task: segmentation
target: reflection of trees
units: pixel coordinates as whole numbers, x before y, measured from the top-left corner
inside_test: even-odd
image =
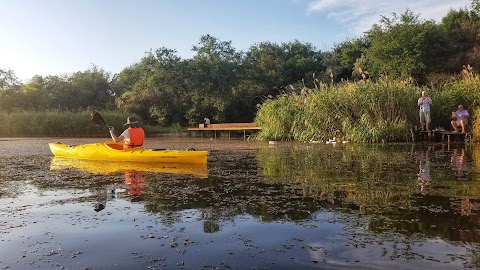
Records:
[[[430,156],[422,149],[413,148],[411,152],[405,151],[405,147],[392,145],[384,146],[379,145],[369,146],[352,145],[333,148],[329,146],[308,147],[302,146],[291,148],[283,147],[261,148],[257,157],[260,171],[265,177],[266,183],[281,183],[290,188],[301,190],[304,196],[327,201],[337,208],[357,209],[361,213],[370,214],[369,228],[376,232],[400,232],[407,235],[419,233],[429,236],[440,236],[446,239],[480,242],[480,234],[476,228],[480,222],[477,216],[480,212],[480,182],[459,183],[449,167],[450,156],[435,152],[435,156],[439,158],[432,169],[433,174],[450,177],[432,179],[434,187],[428,190],[423,196],[418,187],[418,169],[425,161],[431,166]]]
[[[392,200],[396,200],[405,206],[409,206],[408,197],[416,188],[415,183],[405,175],[412,160],[403,149],[384,149],[380,146],[369,147],[355,146],[350,146],[336,150],[330,147],[326,148],[322,147],[314,148],[299,147],[294,149],[286,148],[261,148],[258,157],[261,172],[265,177],[265,182],[282,183],[287,184],[294,188],[302,189],[305,196],[324,197],[330,197],[346,203],[368,204],[373,205],[384,204]],[[333,196],[334,191],[338,194],[345,194],[340,197]]]
[[[460,205],[463,201],[442,196],[417,196],[412,198],[412,208],[385,208],[382,212],[372,215],[369,225],[370,229],[378,233],[385,232],[399,232],[406,235],[413,235],[419,233],[428,237],[441,237],[449,240],[471,242],[480,242],[480,231],[477,229],[480,223],[480,220],[477,215],[466,216],[461,214],[462,210]],[[480,208],[477,206],[476,213],[480,213]]]
[[[480,206],[480,185],[472,173],[472,181],[457,182],[450,165],[450,152],[432,148],[430,154],[431,184],[425,194],[420,193],[418,178],[420,160],[425,158],[424,152],[418,145],[411,149],[401,145],[350,145],[333,148],[329,145],[310,147],[303,145],[268,147],[246,152],[239,151],[215,153],[209,164],[209,179],[200,179],[190,175],[179,174],[145,173],[145,188],[143,194],[145,209],[152,213],[161,213],[158,217],[163,224],[170,225],[183,222],[183,210],[195,209],[202,213],[205,232],[215,232],[222,229],[222,222],[233,219],[240,215],[251,215],[263,221],[300,221],[312,218],[316,212],[333,210],[364,214],[368,219],[367,225],[370,230],[381,233],[395,231],[407,235],[421,234],[453,240],[476,241],[480,242],[478,230]],[[124,173],[120,172],[107,175],[97,175],[76,170],[47,171],[38,169],[40,165],[26,164],[34,166],[36,175],[19,174],[22,178],[35,179],[31,182],[41,190],[64,189],[86,189],[95,194],[82,200],[99,200],[106,197],[104,191],[106,186],[124,182]]]
[[[185,209],[195,209],[201,212],[202,219],[206,220],[204,226],[205,232],[213,232],[221,229],[221,221],[231,220],[240,215],[251,215],[265,221],[271,221],[284,220],[297,221],[309,219],[317,212],[323,209],[336,207],[338,198],[352,199],[352,194],[342,191],[336,191],[335,194],[326,192],[318,192],[318,196],[312,196],[307,189],[288,184],[263,181],[264,177],[259,172],[255,152],[233,152],[231,157],[220,158],[216,163],[209,165],[209,179],[198,179],[186,176],[180,177],[153,175],[147,179],[144,195],[146,211],[162,213],[162,224],[170,225],[181,220],[178,212]],[[351,206],[355,208],[358,206],[353,204]],[[312,187],[311,192],[315,192]]]
[[[204,227],[206,232],[213,232],[220,229],[219,221],[230,220],[239,215],[249,214],[260,218],[265,221],[280,220],[303,220],[311,217],[311,214],[320,210],[325,202],[304,197],[301,190],[287,188],[282,185],[259,182],[255,171],[245,174],[241,169],[221,167],[221,171],[231,171],[228,177],[210,174],[209,179],[197,179],[185,177],[181,178],[173,177],[164,178],[158,176],[154,179],[149,178],[144,194],[146,210],[152,212],[160,212],[166,214],[165,223],[172,223],[176,222],[175,218],[167,213],[173,213],[185,209],[196,209],[202,212],[202,218],[206,220]],[[254,162],[253,158],[248,162]]]
[[[72,189],[88,191],[87,195],[77,198],[67,199],[72,202],[75,201],[81,202],[90,201],[94,203],[95,210],[103,209],[107,203],[112,197],[111,189],[110,188],[124,179],[123,173],[121,172],[107,175],[100,175],[74,169],[66,169],[55,171],[50,171],[47,169],[27,171],[25,172],[23,177],[33,179],[29,182],[41,191],[46,190],[59,190]],[[50,165],[47,161],[46,166]],[[30,175],[31,172],[35,175]]]
[[[23,181],[17,181],[8,179],[8,177],[0,177],[0,198],[4,198],[8,197],[13,198],[17,197],[21,192],[24,187],[24,185]]]
[[[214,233],[220,231],[220,225],[217,223],[213,221],[209,220],[205,220],[203,225],[204,227],[204,229],[203,229],[205,233]]]
[[[419,160],[418,185],[420,186],[420,190],[423,194],[424,193],[426,192],[431,182],[430,167],[431,160],[430,155],[430,147],[428,147],[425,151],[421,151],[419,155]]]
[[[10,157],[7,156],[0,159],[0,197],[9,198],[14,198],[22,194],[22,193],[25,188],[25,182],[34,179],[43,177],[43,173],[39,173],[39,170],[43,169],[41,164],[45,164],[45,161],[38,158],[34,156],[29,156],[28,158]]]
[[[464,148],[460,149],[454,149],[452,154],[451,157],[451,162],[452,170],[455,171],[458,178],[458,180],[467,180],[467,171],[468,173],[467,159]]]

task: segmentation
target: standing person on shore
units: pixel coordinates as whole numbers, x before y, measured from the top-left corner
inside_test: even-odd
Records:
[[[458,110],[454,112],[452,112],[452,119],[451,124],[454,129],[454,132],[458,132],[458,128],[461,127],[462,131],[462,133],[466,133],[466,130],[468,126],[468,120],[470,116],[468,110],[464,109],[463,103],[458,105]]]
[[[427,91],[422,91],[422,96],[418,99],[419,113],[421,127],[421,131],[428,131],[431,122],[430,105],[432,104],[432,100],[431,99],[426,92]]]
[[[112,139],[116,142],[123,142],[123,149],[129,149],[142,146],[145,138],[144,130],[141,128],[139,123],[136,117],[131,116],[127,118],[127,123],[123,125],[128,127],[119,137],[114,133],[114,129],[111,125],[109,129]]]

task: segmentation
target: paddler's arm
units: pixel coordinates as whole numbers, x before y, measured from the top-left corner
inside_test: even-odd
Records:
[[[122,136],[117,137],[115,133],[112,131],[110,131],[111,139],[112,137],[113,141],[118,142],[122,142],[124,139],[124,137]]]
[[[113,127],[109,127],[109,131],[112,139],[114,140],[112,141],[118,142],[122,142],[124,140],[124,136],[122,135],[118,137],[113,131],[114,131]]]

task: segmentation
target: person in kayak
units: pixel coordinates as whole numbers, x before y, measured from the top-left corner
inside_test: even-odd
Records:
[[[115,142],[123,142],[123,150],[130,149],[142,146],[145,138],[144,130],[141,128],[139,123],[136,117],[131,116],[127,118],[127,123],[123,125],[128,127],[119,137],[114,133],[114,129],[111,125],[109,128],[109,131],[112,138]]]

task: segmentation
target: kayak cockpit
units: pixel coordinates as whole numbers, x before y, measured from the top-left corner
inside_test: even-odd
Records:
[[[114,150],[124,150],[123,148],[123,144],[115,142],[107,142],[103,143],[109,148],[113,149]]]

